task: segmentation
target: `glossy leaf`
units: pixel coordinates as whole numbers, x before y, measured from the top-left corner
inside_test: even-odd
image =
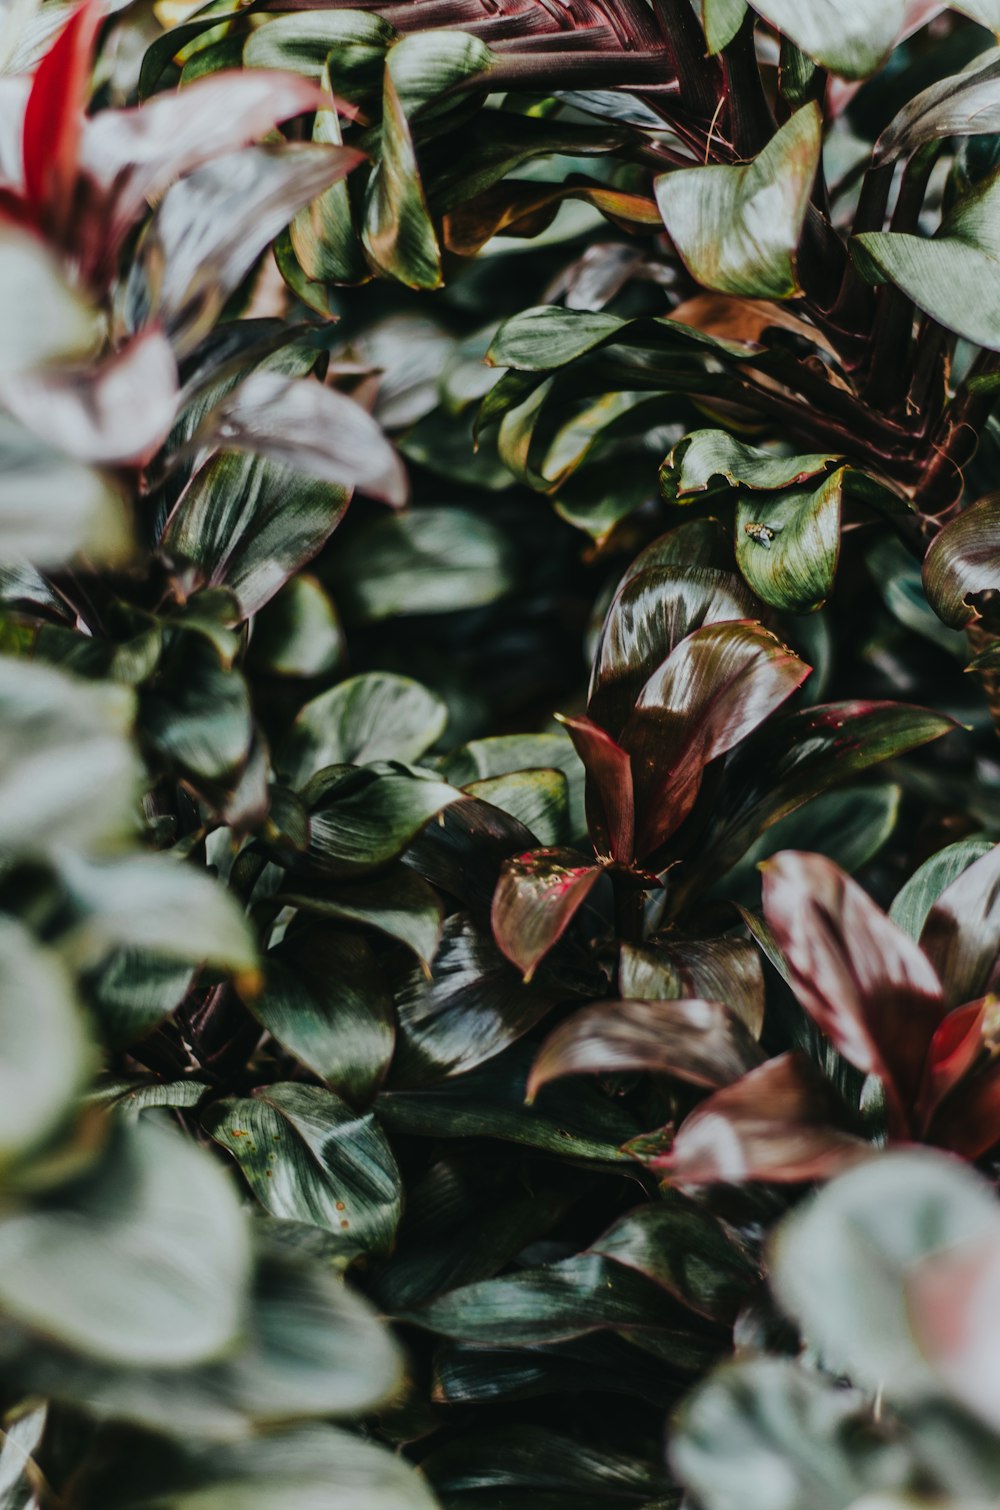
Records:
[[[428,822],[450,804],[462,800],[461,792],[420,772],[389,766],[358,768],[341,773],[338,767],[322,773],[305,793],[310,809],[309,861],[324,876],[339,879],[370,874],[397,858]]]
[[[416,681],[390,672],[373,672],[350,678],[306,703],[294,721],[280,756],[281,765],[292,781],[300,783],[325,766],[349,763],[359,765],[378,760],[416,761],[442,736],[447,720],[447,708],[440,698]]]
[[[635,815],[633,777],[628,753],[604,730],[587,717],[559,719],[571,738],[587,774],[586,791],[586,812],[589,831],[599,858],[631,863],[635,846]]]
[[[163,550],[196,567],[205,585],[227,587],[238,597],[243,614],[248,617],[262,609],[294,573],[313,558],[342,520],[349,497],[344,487],[303,474],[295,467],[242,452],[219,452],[196,472],[168,519],[162,539]]]
[[[749,623],[708,625],[692,632],[645,684],[620,739],[632,758],[638,825],[636,847],[639,857],[649,855],[677,829],[696,799],[704,766],[747,736],[794,692],[811,670],[760,625]]]
[[[125,499],[111,478],[71,460],[52,449],[25,428],[0,415],[0,458],[4,464],[0,479],[0,551],[5,562],[30,561],[42,569],[62,566],[78,553],[85,553],[92,562],[112,566],[127,559],[132,549],[132,526]]]
[[[385,52],[394,35],[392,27],[378,15],[350,10],[344,11],[307,11],[270,17],[247,36],[243,51],[244,64],[253,69],[288,69],[319,80],[329,58],[333,55],[336,87],[350,93],[349,83],[379,85]]]
[[[422,183],[410,125],[390,69],[385,69],[383,86],[382,157],[370,180],[365,200],[363,242],[373,266],[415,289],[436,289],[442,284],[441,255]]]
[[[688,1185],[758,1181],[797,1183],[827,1177],[871,1155],[870,1145],[844,1127],[844,1112],[831,1086],[802,1055],[795,1053],[773,1058],[708,1098],[683,1121],[668,1152],[647,1161],[673,1183]]]
[[[533,1065],[527,1092],[532,1100],[542,1086],[561,1076],[587,1073],[616,1074],[627,1069],[672,1075],[695,1084],[714,1088],[730,1084],[761,1061],[761,1054],[743,1023],[723,1002],[692,999],[666,1000],[626,1000],[591,1004],[564,1021],[548,1036]]]
[[[251,1190],[267,1211],[277,1218],[318,1227],[336,1239],[336,1252],[347,1257],[360,1253],[385,1251],[391,1244],[400,1213],[401,1191],[399,1173],[390,1148],[371,1113],[358,1115],[330,1091],[306,1084],[280,1083],[259,1089],[252,1098],[236,1098],[215,1103],[201,1115],[208,1132],[236,1158]]]
[[[564,933],[602,875],[601,868],[587,863],[574,851],[562,849],[538,849],[508,860],[504,864],[493,900],[491,916],[493,935],[501,950],[523,974],[525,982],[530,980],[539,963]]]
[[[721,936],[703,939],[653,935],[644,946],[622,943],[619,960],[619,987],[623,996],[632,999],[675,1000],[685,997],[699,997],[705,1000],[725,1002],[745,1025],[753,1038],[759,1039],[763,1026],[765,1007],[765,987],[759,952],[751,941],[741,937]]]
[[[724,293],[779,299],[794,297],[799,291],[796,254],[819,158],[822,119],[812,104],[794,113],[754,161],[745,166],[713,166],[683,169],[659,177],[655,185],[657,201],[669,235],[689,272],[704,287]]]
[[[444,921],[444,906],[434,889],[410,869],[401,866],[373,879],[355,879],[343,888],[310,885],[307,891],[288,890],[279,894],[276,901],[315,916],[363,926],[404,944],[414,952],[425,967],[429,967],[439,944]]]
[[[792,612],[808,612],[822,605],[833,589],[840,549],[842,492],[845,473],[841,468],[815,489],[803,490],[792,488],[781,494],[760,498],[741,498],[736,509],[736,559],[742,573],[758,597],[775,608]]]
[[[533,1027],[551,1008],[558,997],[551,982],[542,981],[529,988],[469,918],[454,913],[445,923],[442,941],[428,979],[421,970],[410,970],[396,987],[396,1003],[399,1025],[399,1042],[392,1072],[392,1087],[404,1088],[467,1072],[503,1051]]]
[[[561,770],[523,770],[469,783],[464,789],[468,796],[491,805],[511,815],[535,836],[543,846],[557,846],[569,837],[569,810],[567,781]]]
[[[996,132],[1000,127],[1000,56],[995,49],[977,56],[959,73],[933,83],[907,102],[881,134],[875,145],[875,160],[880,163],[890,163],[927,143],[945,137],[962,137]]]
[[[371,1099],[388,1065],[395,1041],[395,1021],[391,995],[373,946],[362,936],[341,931],[321,923],[314,923],[287,936],[266,958],[264,989],[251,1001],[254,1015],[278,1042],[352,1105],[365,1105]]]
[[[924,561],[923,580],[929,601],[944,622],[954,627],[963,627],[977,617],[975,607],[969,600],[972,595],[993,590],[1000,586],[1000,497],[989,495],[964,511],[941,531],[932,542]]]
[[[987,838],[973,837],[958,841],[936,852],[917,869],[897,894],[889,910],[889,918],[918,942],[931,909],[943,892],[975,862],[990,852],[994,847]]]
[[[865,1073],[877,1074],[884,1081],[890,1105],[890,1122],[897,1132],[906,1131],[908,1112],[918,1092],[926,1051],[944,1010],[941,983],[928,957],[875,905],[855,882],[821,857],[788,851],[773,857],[764,867],[763,891],[765,916],[788,966],[790,982],[804,1008],[847,1060]]]
[[[980,346],[1000,350],[1000,301],[989,296],[995,284],[1000,252],[995,230],[1000,196],[1000,179],[995,174],[960,199],[945,217],[936,235],[932,239],[895,231],[866,232],[853,238],[852,254],[860,275],[872,283],[891,282],[933,320]]]
[[[932,963],[943,985],[947,1006],[954,1007],[979,997],[994,989],[1000,952],[1000,846],[994,846],[949,883],[932,904],[920,933],[920,946]]]

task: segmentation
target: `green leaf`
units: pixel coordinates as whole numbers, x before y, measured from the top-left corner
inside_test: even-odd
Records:
[[[248,686],[240,672],[223,667],[211,645],[186,634],[172,649],[170,659],[161,666],[161,676],[141,697],[141,724],[145,735],[157,753],[169,765],[178,766],[197,779],[214,783],[231,779],[248,758],[253,737],[253,720]]]
[[[826,470],[840,458],[836,453],[784,455],[759,447],[751,446],[722,430],[705,429],[689,433],[671,450],[660,471],[661,492],[667,501],[685,503],[739,486],[766,492],[800,486]]]
[[[284,1083],[261,1088],[249,1099],[231,1098],[208,1108],[201,1118],[209,1133],[237,1159],[251,1190],[267,1211],[281,1219],[318,1227],[337,1239],[336,1249],[348,1258],[358,1253],[384,1252],[391,1246],[401,1210],[401,1182],[392,1151],[371,1114],[359,1115],[329,1090],[305,1084]]]
[[[945,623],[957,628],[964,627],[977,617],[976,609],[969,599],[975,594],[1000,588],[1000,497],[989,495],[963,511],[935,536],[924,559],[923,580],[928,599],[936,612]],[[1000,193],[998,193],[998,213],[1000,213]]]
[[[844,0],[835,6],[827,0],[750,0],[755,10],[819,64],[845,79],[864,79],[875,71],[886,58],[903,29],[905,10],[904,0],[883,0],[875,11],[861,0]]]
[[[264,607],[282,586],[315,556],[343,518],[349,499],[344,487],[304,475],[297,467],[238,452],[221,452],[204,464],[194,476],[167,520],[161,543],[167,553],[197,567],[204,584],[228,587],[238,598],[243,615],[248,618]]]
[[[307,891],[296,890],[293,885],[275,898],[275,904],[287,905],[318,917],[362,925],[407,945],[428,970],[437,950],[444,922],[444,906],[434,889],[408,867],[400,866],[372,879],[356,879],[343,888],[310,886]]]
[[[67,1114],[91,1064],[91,1051],[82,1010],[75,996],[73,981],[56,954],[40,945],[26,927],[13,918],[0,916],[0,1137],[0,1165],[5,1165],[40,1141]]]
[[[715,1321],[730,1322],[759,1281],[759,1269],[724,1230],[720,1221],[689,1198],[669,1189],[659,1201],[640,1206],[620,1219],[591,1246],[591,1251],[645,1274],[689,1308]]]
[[[376,1104],[377,1115],[392,1131],[409,1136],[498,1139],[537,1148],[561,1158],[627,1164],[631,1162],[619,1147],[639,1130],[624,1108],[591,1086],[555,1087],[544,1090],[533,1108],[523,1105],[532,1050],[519,1044],[504,1055],[465,1074],[426,1089],[382,1092]]]
[[[100,339],[98,313],[68,284],[53,254],[33,235],[6,220],[0,232],[0,315],[6,333],[0,363],[0,383],[4,384],[49,361],[78,359],[92,355]]]
[[[924,144],[943,138],[992,134],[1000,130],[1000,51],[992,49],[977,56],[958,74],[936,81],[907,102],[881,134],[875,144],[874,161],[885,165],[911,153]]]
[[[369,274],[355,220],[349,187],[345,180],[329,187],[293,218],[288,232],[290,247],[306,279],[313,283],[355,283],[364,281]],[[335,100],[331,99],[332,108],[315,112],[312,141],[340,147],[343,141]],[[345,20],[352,12],[318,14],[313,18],[302,16],[278,17],[279,22],[314,19],[320,23],[330,20]],[[329,61],[323,67],[322,82],[325,92],[334,96]],[[337,62],[343,60],[344,52],[338,51]]]
[[[534,1026],[559,999],[551,983],[543,981],[529,988],[468,917],[455,913],[447,920],[429,980],[419,968],[409,971],[395,990],[399,1027],[399,1042],[392,1072],[392,1088],[406,1088],[466,1072],[503,1051]]]
[[[715,54],[723,50],[734,38],[742,25],[748,10],[747,0],[701,0],[702,20],[709,54]]]
[[[897,894],[889,910],[889,917],[915,940],[919,940],[928,915],[942,893],[972,865],[993,849],[993,843],[984,837],[970,837],[946,846],[934,854],[917,869]]]
[[[464,789],[468,796],[496,807],[516,818],[544,845],[556,845],[569,837],[568,790],[565,774],[558,770],[522,770],[470,783]]]
[[[695,1334],[683,1309],[657,1285],[638,1272],[589,1251],[553,1264],[462,1287],[424,1306],[402,1313],[401,1318],[427,1329],[463,1341],[501,1343],[506,1346],[560,1341],[603,1330],[664,1332],[673,1346],[674,1365],[682,1370],[702,1367],[718,1349],[709,1338]]]
[[[234,1188],[216,1162],[191,1143],[148,1123],[118,1128],[102,1161],[32,1209],[10,1210],[0,1221],[0,1302],[8,1315],[75,1351],[118,1364],[180,1366],[216,1357],[234,1342],[244,1321],[250,1260],[247,1226]]]
[[[568,790],[570,832],[575,835],[584,833],[585,819],[583,802],[584,770],[570,739],[563,731],[553,733],[500,735],[471,741],[448,756],[442,766],[442,774],[456,786],[464,787],[522,771],[560,770],[565,776]],[[492,800],[483,791],[484,800]]]
[[[672,1075],[695,1084],[712,1088],[728,1085],[761,1062],[762,1054],[739,1016],[722,1002],[697,999],[663,1000],[626,1000],[591,1004],[562,1022],[543,1043],[533,1066],[527,1089],[532,1100],[542,1086],[562,1076],[585,1073],[616,1074],[626,1071],[643,1071]]]
[[[759,953],[749,940],[731,935],[706,938],[685,938],[674,934],[651,937],[645,945],[621,944],[618,981],[622,997],[639,1000],[676,1000],[688,998],[725,1002],[748,1029],[752,1037],[759,1040],[763,1026],[765,1006],[765,985]]]
[[[453,802],[464,800],[460,791],[414,769],[387,764],[346,770],[334,766],[318,774],[304,793],[310,811],[309,862],[319,872],[334,879],[362,876],[380,868],[397,858],[429,821]]]
[[[777,1294],[833,1368],[849,1372],[859,1383],[885,1390],[892,1399],[909,1400],[939,1393],[943,1384],[935,1365],[943,1361],[950,1375],[962,1352],[970,1365],[978,1349],[973,1331],[967,1331],[961,1317],[990,1271],[995,1277],[1000,1244],[1000,1221],[990,1189],[958,1161],[928,1150],[889,1153],[830,1185],[783,1224],[773,1247],[772,1272]],[[983,1400],[983,1410],[994,1420],[996,1407]],[[950,1295],[940,1282],[947,1276],[955,1284]],[[947,1338],[948,1319],[960,1329]],[[968,1400],[971,1379],[962,1390]]]
[[[512,554],[506,538],[491,521],[460,508],[421,507],[406,513],[372,519],[356,531],[332,566],[338,602],[347,616],[365,624],[407,614],[443,614],[491,603],[511,592],[514,585]]]
[[[243,62],[249,68],[286,69],[320,80],[327,65],[331,70],[331,88],[352,98],[370,89],[380,87],[386,50],[395,37],[394,29],[377,14],[348,9],[333,11],[310,11],[276,16],[249,32],[243,50]]]
[[[562,936],[602,875],[602,869],[574,851],[563,849],[537,849],[505,861],[493,900],[491,918],[493,934],[501,951],[522,973],[526,983],[531,979],[539,963]]]
[[[670,1481],[661,1465],[629,1453],[618,1453],[533,1425],[495,1425],[489,1430],[469,1431],[432,1451],[421,1466],[445,1505],[463,1510],[489,1494],[491,1506],[498,1510],[510,1504],[557,1505],[560,1500],[584,1510],[606,1505],[669,1506]]]
[[[194,969],[189,965],[127,949],[117,949],[87,981],[87,998],[98,1019],[103,1040],[113,1049],[124,1048],[142,1038],[185,1000],[194,978]]]
[[[1000,173],[993,173],[952,206],[933,238],[898,232],[868,232],[854,237],[851,244],[854,261],[861,276],[871,283],[893,282],[924,314],[979,346],[1000,351],[1000,294],[996,294],[1000,253]]]
[[[111,1458],[106,1469],[99,1466],[84,1481],[78,1501],[81,1510],[161,1510],[166,1503],[177,1510],[273,1510],[280,1501],[283,1510],[391,1510],[437,1510],[423,1479],[406,1461],[374,1443],[331,1426],[317,1424],[225,1445],[170,1441],[157,1437],[139,1440]]]
[[[761,498],[741,497],[736,508],[736,560],[744,576],[758,597],[773,607],[790,612],[809,612],[821,606],[833,589],[839,555],[842,493],[845,469],[839,469],[813,489],[793,488],[776,496]]]
[[[67,932],[60,941],[60,950],[75,969],[88,969],[103,962],[112,951],[121,948],[153,954],[159,959],[211,965],[235,973],[257,970],[256,940],[233,897],[212,877],[185,862],[153,855],[141,855],[98,864],[66,852],[59,860],[59,872],[72,913]]]
[[[83,682],[42,665],[0,656],[0,847],[7,855],[43,853],[55,844],[61,848],[103,846],[135,829],[134,805],[139,791],[139,762],[127,736],[134,714],[134,698],[127,688]]]
[[[656,197],[666,228],[689,272],[703,286],[722,293],[784,300],[800,294],[795,257],[819,160],[822,124],[819,109],[813,103],[794,113],[757,157],[745,166],[710,166],[676,170],[655,180]]]
[[[933,902],[920,935],[920,946],[935,968],[944,986],[946,1002],[951,1009],[980,998],[997,984],[997,964],[1000,957],[1000,846],[994,846],[951,881]]]
[[[282,1045],[351,1104],[364,1105],[374,1093],[391,1059],[395,1037],[395,1022],[391,995],[374,950],[364,937],[340,931],[320,922],[292,931],[266,957],[264,990],[250,1002],[255,1016]]]
[[[442,285],[441,254],[425,195],[410,126],[389,67],[384,72],[381,157],[370,176],[364,202],[363,246],[376,269],[416,289],[435,289]]]
[[[270,675],[307,678],[336,674],[343,669],[346,647],[342,628],[334,605],[317,579],[302,571],[285,584],[256,618],[247,660],[252,669]]]
[[[306,703],[297,715],[279,756],[279,766],[297,786],[324,767],[346,763],[362,765],[373,761],[395,759],[406,762],[418,760],[442,735],[448,719],[447,706],[438,696],[414,680],[388,672],[374,672],[352,677]]]

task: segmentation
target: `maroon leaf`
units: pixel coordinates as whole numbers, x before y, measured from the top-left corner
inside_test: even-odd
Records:
[[[628,864],[632,861],[634,850],[634,813],[632,771],[629,757],[610,735],[587,718],[570,718],[556,715],[570,736],[587,772],[586,797],[588,827],[599,857]]]
[[[689,634],[648,680],[621,735],[621,744],[631,754],[637,819],[636,855],[641,859],[653,852],[676,830],[695,802],[706,763],[732,748],[763,721],[801,685],[811,670],[771,633],[752,621],[709,624]]]
[[[493,899],[491,915],[494,937],[502,953],[522,971],[525,981],[530,980],[538,964],[562,935],[602,874],[602,868],[585,862],[577,852],[564,849],[537,849],[505,861]]]
[[[57,235],[68,224],[73,208],[73,188],[77,174],[77,157],[89,87],[93,49],[103,15],[103,0],[83,0],[38,66],[25,109],[23,132],[24,189],[27,199],[44,212],[49,231]]]
[[[923,580],[928,599],[940,617],[949,625],[962,628],[978,616],[974,606],[968,602],[970,595],[1000,587],[1000,493],[989,495],[964,511],[937,535],[926,554],[923,569]]]
[[[984,1028],[991,999],[984,998],[953,1009],[942,1021],[935,1032],[928,1051],[917,1111],[920,1128],[925,1131],[938,1104],[965,1076],[982,1054],[984,1047]]]
[[[705,566],[696,567],[659,564],[627,577],[607,613],[597,647],[590,684],[588,711],[591,717],[618,739],[644,683],[689,633],[705,624],[746,619],[754,610],[754,597],[742,580],[731,574]]]
[[[355,400],[314,380],[290,377],[277,372],[260,371],[251,375],[208,416],[195,439],[195,443],[223,442],[227,448],[251,452],[331,483],[361,490],[395,505],[402,505],[407,499],[407,479],[402,463],[378,424]]]
[[[876,1152],[869,1144],[843,1128],[844,1109],[834,1091],[806,1057],[795,1052],[775,1058],[748,1073],[740,1081],[713,1094],[683,1122],[669,1152],[649,1160],[650,1166],[662,1172],[672,1184],[737,1183],[756,1180],[793,1183],[828,1177]]]
[[[526,1090],[530,1101],[544,1084],[569,1074],[645,1071],[669,1074],[698,1085],[714,1088],[731,1084],[762,1061],[762,1053],[740,1018],[722,1002],[691,998],[676,1000],[628,1000],[603,1002],[588,1006],[558,1026],[545,1041],[534,1063]]]
[[[619,989],[623,997],[635,999],[674,1000],[685,997],[724,1001],[742,1021],[755,1039],[759,1039],[763,1026],[765,1003],[765,986],[760,951],[747,939],[727,936],[703,939],[687,939],[670,936],[652,938],[644,945],[622,944],[619,963]]]
[[[764,913],[788,968],[790,982],[800,1002],[841,1054],[861,1071],[878,1075],[885,1083],[891,1132],[905,1137],[921,1083],[926,1055],[943,1013],[942,988],[932,965],[916,943],[890,920],[838,866],[821,856],[785,850],[762,865]]]
[[[946,1005],[956,1006],[981,996],[996,986],[1000,951],[1000,844],[970,866],[949,885],[933,905],[921,932],[920,945],[935,967],[943,985]]]
[[[97,367],[37,369],[3,385],[2,396],[6,407],[29,428],[80,461],[109,465],[146,463],[164,441],[174,421],[178,398],[177,369],[171,346],[158,330],[147,330]]]
[[[113,257],[132,225],[146,212],[147,201],[158,199],[175,179],[211,161],[216,156],[255,141],[283,120],[329,105],[328,97],[313,82],[290,73],[252,70],[227,72],[197,80],[176,93],[163,95],[136,109],[101,112],[86,124],[79,152],[80,167],[103,192],[102,254]]]

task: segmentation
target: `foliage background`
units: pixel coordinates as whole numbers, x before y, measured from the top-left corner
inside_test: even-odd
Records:
[[[0,34],[0,1018],[0,1326],[3,1506],[384,1510],[612,1510],[881,1510],[997,1503],[997,955],[997,461],[999,16],[991,0],[956,5],[658,0],[321,6],[15,3]]]

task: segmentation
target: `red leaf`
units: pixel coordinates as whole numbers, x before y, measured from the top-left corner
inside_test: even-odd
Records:
[[[978,1073],[966,1074],[957,1089],[940,1104],[932,1119],[928,1133],[929,1140],[970,1160],[979,1158],[1000,1142],[1000,1061],[993,1059]]]
[[[636,855],[641,861],[667,840],[691,810],[697,796],[705,765],[740,742],[772,713],[803,683],[811,669],[757,622],[741,621],[709,624],[690,633],[646,683],[621,736],[621,745],[631,754],[636,808]]]
[[[76,178],[78,150],[88,96],[94,46],[103,15],[103,0],[83,0],[37,68],[25,109],[23,143],[25,197],[46,210],[49,227],[56,233],[69,221]]]
[[[864,1072],[877,1074],[885,1083],[891,1132],[905,1137],[922,1080],[925,1058],[943,1013],[942,988],[931,963],[916,943],[890,920],[838,866],[821,856],[785,850],[762,865],[764,915],[787,962],[790,982],[804,1008],[845,1058]]]
[[[494,937],[502,953],[523,972],[525,982],[529,981],[540,961],[562,935],[602,874],[602,867],[579,863],[583,858],[573,851],[562,849],[537,849],[508,860],[504,864],[493,899],[491,916]]]
[[[526,1091],[530,1101],[547,1082],[571,1074],[646,1071],[672,1075],[702,1087],[717,1088],[734,1082],[761,1061],[761,1053],[742,1020],[723,1003],[698,999],[673,1000],[628,1000],[594,1003],[560,1024],[545,1041],[533,1066]]]
[[[936,1107],[969,1071],[984,1051],[983,1030],[986,1010],[990,998],[966,1004],[948,1013],[935,1031],[928,1052],[918,1106],[919,1126],[925,1130]]]
[[[587,772],[587,815],[591,838],[600,857],[628,864],[634,859],[634,816],[632,770],[629,756],[612,737],[586,717],[570,718],[556,715],[570,736]]]
[[[756,1180],[793,1183],[827,1177],[875,1153],[874,1147],[838,1126],[844,1110],[831,1086],[802,1054],[794,1053],[774,1058],[708,1098],[682,1123],[669,1153],[650,1159],[650,1167],[663,1171],[671,1184],[737,1183]]]

